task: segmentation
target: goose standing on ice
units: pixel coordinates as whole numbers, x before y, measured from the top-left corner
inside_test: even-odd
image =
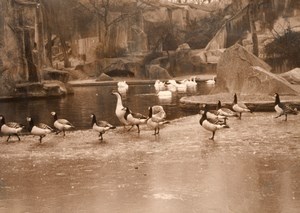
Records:
[[[215,111],[213,112],[209,111],[208,106],[207,104],[204,104],[204,110],[200,110],[200,113],[198,113],[203,115],[206,110],[206,116],[208,120],[212,123],[217,124],[226,124],[227,117],[223,115],[217,115]]]
[[[154,129],[154,135],[158,135],[159,134],[160,126],[162,126],[162,125],[170,122],[165,120],[166,116],[166,114],[162,106],[156,105],[148,108],[149,111],[149,115],[147,121],[147,126],[152,129]]]
[[[201,119],[199,121],[200,125],[205,129],[211,132],[212,132],[212,137],[208,139],[213,140],[214,140],[215,132],[220,129],[225,128],[229,128],[229,126],[224,124],[215,124],[210,121],[207,117],[207,110],[204,110],[204,114],[203,112]]]
[[[132,125],[130,129],[127,130],[129,131],[135,126],[137,126],[138,130],[138,133],[140,133],[140,130],[139,125],[144,124],[146,123],[147,119],[147,117],[139,113],[135,113],[131,112],[131,110],[127,107],[125,107],[125,111],[126,111],[124,116],[127,122],[131,125]]]
[[[28,123],[28,130],[32,135],[39,136],[39,142],[42,143],[42,139],[48,134],[54,131],[51,127],[43,123],[38,123],[40,124],[35,125],[33,119],[31,117],[27,117],[26,119]]]
[[[74,125],[71,124],[68,120],[64,119],[58,119],[57,114],[56,112],[51,112],[52,117],[53,115],[54,121],[54,127],[58,130],[57,134],[61,132],[63,132],[63,136],[65,136],[65,131],[67,131],[73,128],[75,128]]]
[[[228,108],[224,107],[223,108],[221,102],[219,99],[217,106],[217,113],[218,115],[222,115],[228,117],[239,117],[238,114],[237,114],[233,111]]]
[[[116,106],[115,113],[117,117],[121,123],[124,127],[128,125],[130,125],[130,124],[125,118],[126,109],[123,105],[122,101],[122,97],[120,93],[118,92],[113,92],[111,93],[117,97],[117,101]]]
[[[99,133],[99,140],[103,141],[103,134],[107,131],[111,129],[115,129],[116,127],[112,125],[105,121],[97,121],[96,118],[95,114],[91,114],[92,124],[92,129],[97,132]]]
[[[251,112],[251,111],[244,103],[240,102],[237,101],[237,96],[235,92],[234,96],[234,100],[233,103],[232,108],[235,112],[239,113],[239,119],[241,119],[243,111],[244,112]]]
[[[275,118],[281,117],[283,114],[285,117],[285,121],[287,121],[287,115],[290,114],[296,115],[298,114],[297,109],[298,108],[293,109],[288,105],[281,103],[280,98],[278,93],[275,93],[275,106],[274,108],[275,110],[278,114]]]
[[[20,140],[20,138],[18,134],[19,133],[23,130],[24,126],[24,125],[14,122],[10,122],[6,123],[5,121],[5,117],[2,115],[0,115],[0,127],[1,133],[5,134],[3,135],[8,135],[8,137],[6,141],[8,142],[9,138],[13,135],[15,135],[18,139],[19,142]]]

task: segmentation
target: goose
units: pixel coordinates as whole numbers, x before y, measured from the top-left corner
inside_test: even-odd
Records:
[[[48,134],[54,131],[51,127],[43,123],[40,123],[36,125],[35,126],[34,121],[31,117],[27,117],[26,119],[28,123],[28,131],[33,135],[39,136],[39,142],[42,143],[42,139]]]
[[[237,101],[237,96],[235,92],[234,96],[234,100],[233,103],[232,108],[235,112],[239,113],[239,119],[241,119],[242,113],[245,112],[251,112],[251,111],[244,103],[240,102]]]
[[[171,98],[172,96],[172,92],[168,90],[164,91],[159,91],[157,94],[158,98],[163,98],[161,99],[166,98]]]
[[[15,135],[18,139],[19,142],[20,140],[20,138],[18,134],[19,133],[23,130],[24,126],[24,125],[14,122],[10,122],[6,123],[5,121],[5,117],[2,115],[0,115],[0,128],[1,132],[5,135],[8,135],[8,137],[6,141],[8,142],[8,141],[12,135]]]
[[[208,139],[213,140],[214,140],[215,132],[220,129],[225,128],[229,128],[229,126],[225,124],[215,124],[211,122],[210,121],[207,117],[207,110],[204,110],[204,114],[203,112],[201,119],[199,121],[200,125],[205,129],[211,132],[212,132],[212,137]]]
[[[127,121],[130,125],[132,125],[130,129],[127,130],[130,131],[134,126],[135,125],[136,125],[138,129],[138,133],[140,133],[140,130],[139,125],[141,124],[145,124],[147,120],[147,117],[139,113],[135,113],[131,112],[131,110],[127,107],[125,107],[125,109],[126,111],[124,116]]]
[[[192,87],[192,88],[197,86],[196,77],[197,76],[195,76],[191,77],[187,82],[186,80],[187,87]]]
[[[204,104],[204,111],[202,110],[201,109],[199,114],[202,114],[203,115],[206,110],[206,115],[208,120],[213,123],[216,124],[226,124],[227,117],[223,115],[218,115],[214,113],[216,112],[212,112],[208,110],[208,105],[206,104]]]
[[[168,83],[174,86],[175,88],[176,86],[176,91],[179,91],[177,92],[183,93],[187,91],[187,85],[184,83],[179,82],[175,80],[168,80]]]
[[[221,102],[219,99],[217,106],[217,113],[218,115],[222,115],[228,117],[239,117],[238,114],[237,114],[233,111],[228,108],[224,107],[223,108]]]
[[[216,77],[211,78],[213,79],[206,80],[206,84],[213,85],[214,85],[216,81]]]
[[[281,117],[283,114],[285,117],[285,121],[287,121],[287,115],[290,114],[296,115],[298,114],[297,109],[298,108],[293,109],[288,105],[286,105],[282,103],[281,104],[280,98],[278,93],[275,93],[275,106],[274,108],[275,110],[278,114],[275,118]]]
[[[121,81],[117,83],[118,88],[128,90],[129,88],[128,83],[127,85],[126,81]]]
[[[158,105],[156,105],[148,108],[149,112],[149,115],[147,121],[147,126],[152,129],[154,129],[154,135],[158,135],[159,134],[160,126],[162,126],[162,125],[170,122],[165,120],[166,116],[166,114],[162,106]]]
[[[59,130],[57,133],[57,134],[61,132],[63,132],[63,136],[65,136],[65,131],[69,130],[73,128],[75,128],[74,125],[71,124],[68,120],[64,119],[58,119],[57,114],[57,113],[53,111],[54,112],[51,112],[52,117],[53,115],[54,121],[54,127]]]
[[[117,98],[117,101],[116,106],[115,113],[117,117],[124,127],[128,125],[130,125],[130,124],[125,118],[126,109],[123,105],[122,101],[122,97],[120,93],[118,92],[113,91],[112,94],[113,96],[114,94]]]
[[[103,141],[103,134],[107,131],[111,129],[115,129],[116,127],[112,125],[105,121],[97,121],[96,118],[95,114],[91,114],[91,116],[90,116],[92,120],[92,129],[97,132],[99,133],[99,140]]]

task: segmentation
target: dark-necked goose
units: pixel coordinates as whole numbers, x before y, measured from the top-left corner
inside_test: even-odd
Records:
[[[21,124],[14,122],[10,122],[6,123],[5,121],[5,117],[2,115],[0,115],[0,127],[1,133],[5,134],[3,135],[8,135],[8,137],[6,141],[8,141],[11,136],[14,135],[18,138],[19,142],[20,140],[20,138],[18,134],[19,133],[22,131],[25,126]]]
[[[51,127],[43,123],[38,123],[40,124],[35,125],[33,119],[31,117],[27,117],[26,119],[28,123],[28,131],[33,135],[39,136],[40,138],[39,140],[41,144],[43,138],[48,134],[54,131]]]
[[[233,111],[228,108],[224,107],[223,108],[221,102],[219,99],[217,106],[217,114],[220,115],[228,117],[239,117],[237,113]]]
[[[147,126],[152,129],[154,129],[154,135],[155,135],[159,134],[160,126],[164,124],[168,123],[170,122],[165,120],[166,116],[166,114],[162,106],[156,105],[148,108],[149,112],[149,115],[147,121]]]
[[[116,106],[115,113],[117,117],[124,127],[127,125],[130,125],[128,121],[125,118],[126,109],[123,105],[122,101],[122,97],[120,93],[118,92],[113,92],[111,93],[117,97],[117,101]]]
[[[96,120],[96,116],[93,114],[91,114],[92,122],[92,129],[97,132],[99,132],[99,139],[102,140],[103,140],[103,134],[110,129],[115,129],[116,127],[112,125],[105,121],[98,121]]]
[[[138,133],[140,133],[140,130],[139,125],[144,124],[146,123],[147,119],[147,117],[139,113],[135,113],[131,112],[131,110],[127,107],[125,107],[126,109],[125,115],[124,116],[127,122],[131,125],[133,126],[128,130],[128,131],[136,125],[138,129]]]
[[[202,127],[207,130],[213,133],[211,138],[208,139],[214,140],[215,132],[220,129],[225,128],[229,128],[229,126],[224,124],[217,124],[211,123],[207,117],[207,110],[204,110],[204,113],[203,113],[201,118],[199,122]]]
[[[275,106],[274,108],[275,110],[278,114],[279,115],[274,118],[277,118],[283,115],[285,116],[285,121],[287,121],[287,115],[290,114],[297,115],[298,113],[296,108],[294,109],[293,109],[288,105],[281,103],[280,98],[278,93],[275,93]]]
[[[65,136],[65,131],[67,131],[73,128],[75,128],[74,125],[71,124],[68,120],[64,119],[58,119],[57,114],[56,112],[51,112],[52,117],[53,115],[54,121],[54,127],[58,130],[59,130],[57,134],[61,132],[63,132],[63,136]]]
[[[235,92],[234,96],[234,100],[233,103],[232,108],[235,112],[239,113],[239,119],[241,119],[242,113],[245,112],[251,112],[251,111],[244,103],[240,102],[237,101],[237,96]]]
[[[206,111],[206,115],[208,120],[212,123],[217,124],[226,124],[227,117],[223,115],[218,115],[216,111],[209,111],[208,106],[209,105],[205,104],[203,105],[204,109],[205,110],[200,110],[199,114],[204,114],[204,111]]]

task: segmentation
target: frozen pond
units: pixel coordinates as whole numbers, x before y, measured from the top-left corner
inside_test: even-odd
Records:
[[[48,135],[42,144],[38,144],[38,139],[31,136],[23,136],[21,142],[6,143],[4,137],[0,137],[0,212],[146,212],[252,212],[300,212],[300,127],[299,116],[290,116],[287,122],[274,118],[275,113],[254,113],[244,115],[242,120],[232,119],[228,122],[231,128],[222,130],[216,133],[215,142],[208,140],[211,134],[203,129],[199,124],[200,115],[194,115],[173,121],[162,129],[159,136],[155,137],[146,126],[142,126],[140,136],[134,131],[126,132],[120,127],[104,135],[104,143],[98,143],[97,134],[89,130],[82,130],[68,133],[65,139],[56,135]]]
[[[113,86],[100,86],[74,87],[74,95],[70,95],[63,98],[33,99],[24,99],[13,101],[2,102],[0,108],[0,114],[2,114],[6,117],[6,121],[15,121],[26,124],[26,117],[29,116],[33,117],[36,123],[41,122],[52,125],[53,119],[49,112],[54,111],[58,112],[58,117],[65,118],[75,125],[76,129],[85,129],[89,128],[91,124],[90,115],[92,112],[96,115],[98,120],[105,120],[115,125],[121,125],[114,113],[117,99],[114,95],[110,95],[112,90],[117,90],[117,85]],[[188,115],[195,114],[195,112],[188,112],[181,110],[178,106],[179,99],[183,96],[186,96],[198,94],[208,94],[212,87],[211,85],[207,85],[204,83],[198,83],[198,88],[194,91],[189,91],[186,93],[173,93],[172,98],[166,99],[159,99],[156,94],[154,84],[136,85],[130,85],[128,91],[124,97],[123,101],[132,111],[142,113],[148,116],[148,107],[157,104],[163,105],[167,113],[169,119],[173,119]]]

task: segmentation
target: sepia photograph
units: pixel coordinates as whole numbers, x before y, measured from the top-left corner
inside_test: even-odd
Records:
[[[300,0],[0,0],[0,213],[218,213],[295,213],[300,212],[300,105]]]

